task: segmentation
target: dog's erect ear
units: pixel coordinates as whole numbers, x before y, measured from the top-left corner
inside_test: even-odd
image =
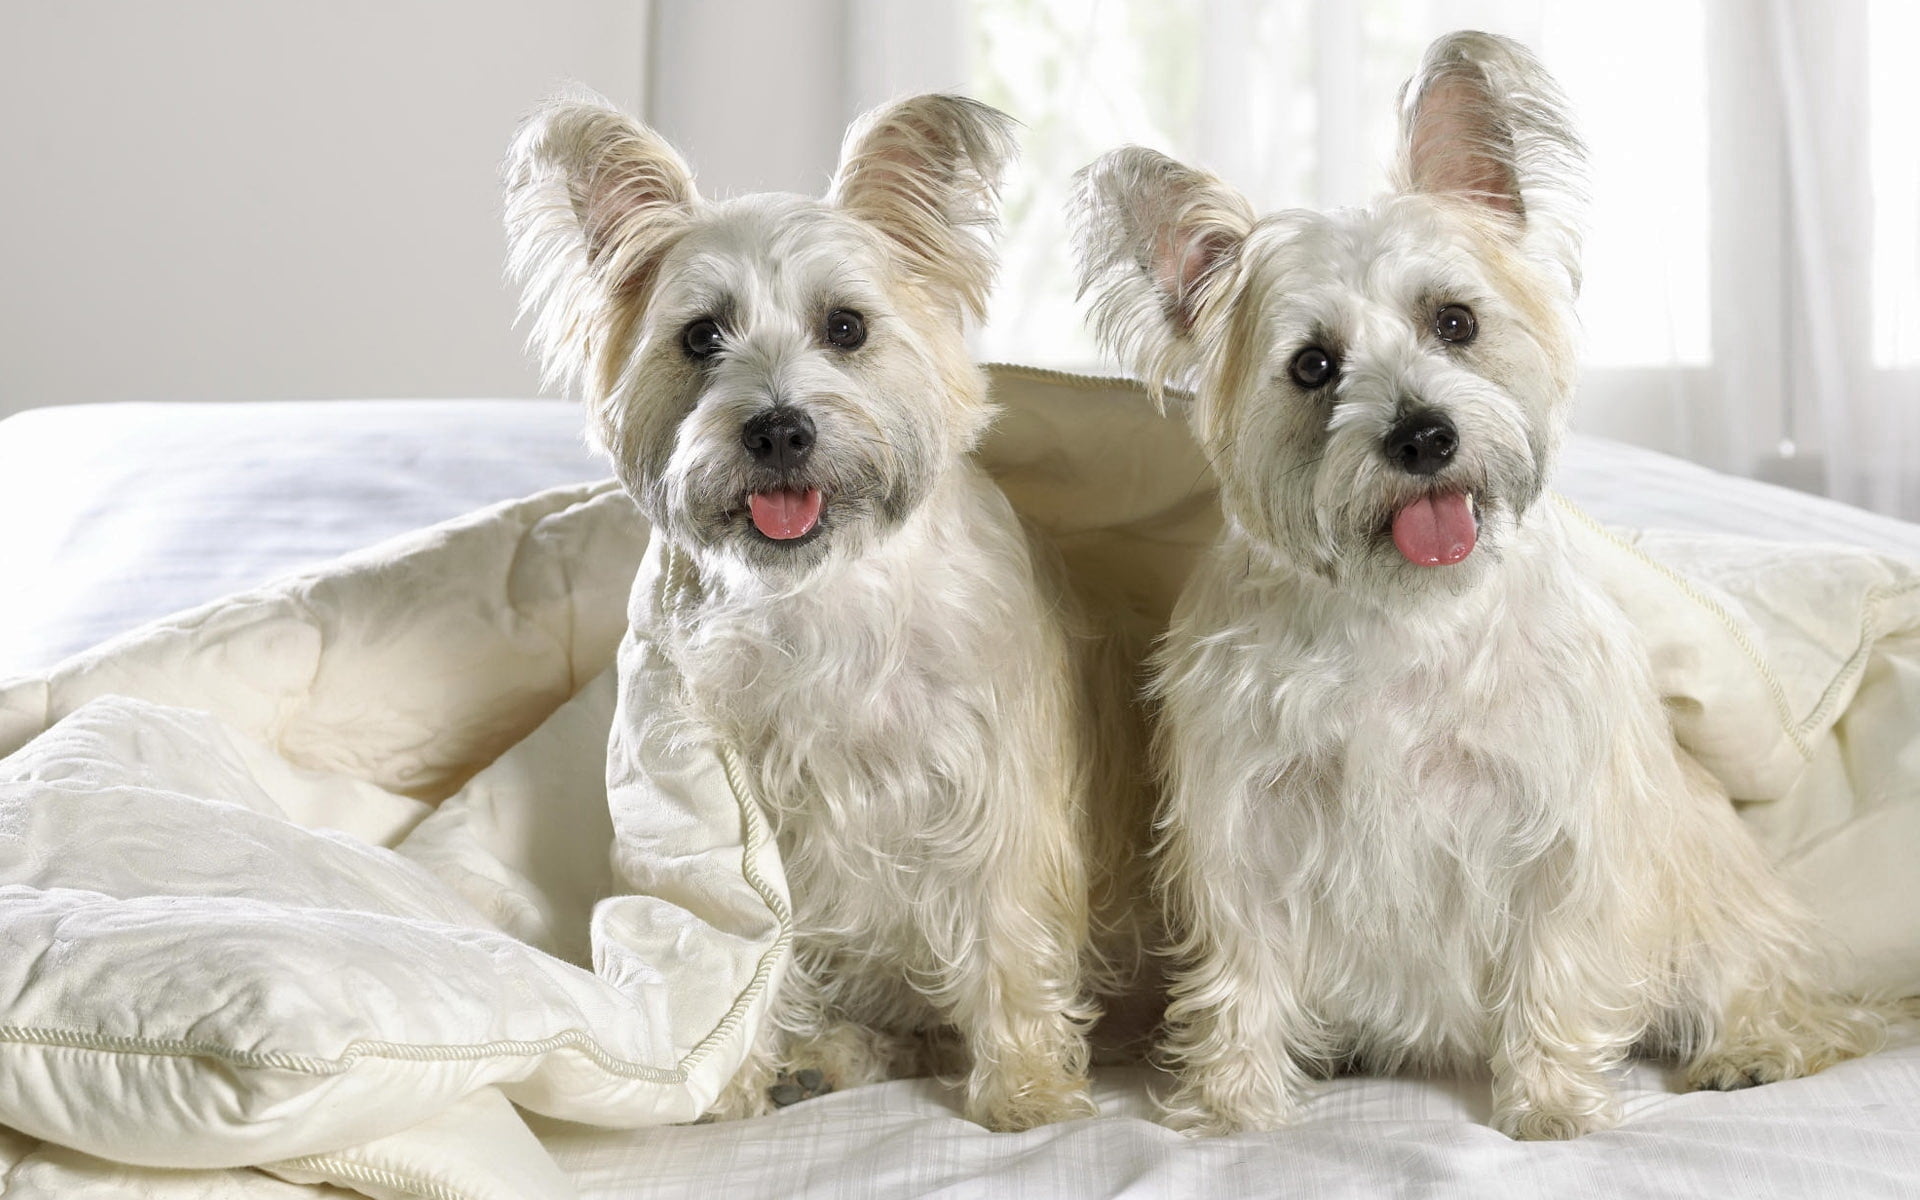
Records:
[[[978,319],[984,318],[997,262],[992,242],[998,223],[998,192],[1004,172],[1017,153],[1013,119],[995,109],[960,96],[920,95],[878,108],[860,118],[848,131],[828,201],[879,228],[898,249],[909,275]]]
[[[1398,184],[1403,191],[1455,195],[1511,217],[1524,247],[1565,270],[1576,294],[1580,278],[1579,262],[1587,192],[1586,151],[1574,129],[1564,93],[1539,62],[1523,45],[1495,35],[1469,31],[1450,34],[1435,41],[1401,94]]]
[[[582,383],[595,354],[607,345],[613,324],[624,319],[610,302],[617,298],[644,302],[662,258],[687,225],[698,199],[688,167],[659,136],[598,97],[580,91],[550,99],[520,126],[503,168],[510,274],[524,286],[520,316],[534,315],[532,340],[541,354],[549,379],[571,376]]]
[[[1212,175],[1145,148],[1126,147],[1109,153],[1076,174],[1072,211],[1081,296],[1090,298],[1090,319],[1099,340],[1137,374],[1158,399],[1168,385],[1189,383],[1200,345],[1219,324],[1255,214],[1244,197]]]

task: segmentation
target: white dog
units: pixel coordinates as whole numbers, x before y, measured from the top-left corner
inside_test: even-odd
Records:
[[[1141,148],[1116,150],[1082,172],[1077,200],[1083,278],[1099,333],[1154,386],[1192,385],[1191,425],[1217,470],[1228,527],[1185,591],[1157,664],[1166,806],[1160,867],[1178,940],[1167,1049],[1181,1080],[1166,1106],[1172,1123],[1200,1133],[1272,1127],[1296,1115],[1308,1076],[1352,1063],[1383,1070],[1492,1066],[1497,1127],[1518,1138],[1570,1138],[1617,1119],[1606,1072],[1636,1047],[1682,1059],[1693,1086],[1729,1089],[1808,1073],[1876,1045],[1880,1020],[1827,990],[1807,924],[1714,781],[1677,751],[1635,632],[1571,553],[1565,514],[1540,498],[1566,423],[1571,389],[1584,159],[1557,86],[1521,46],[1465,32],[1437,41],[1403,95],[1398,191],[1365,210],[1260,216],[1218,179]]]
[[[965,1113],[994,1129],[1018,1129],[1092,1112],[1085,1081],[1090,875],[1090,811],[1096,718],[1076,670],[1086,648],[1048,555],[1037,552],[1004,496],[969,456],[995,413],[962,334],[989,294],[998,178],[1014,150],[1008,117],[967,99],[921,95],[868,114],[850,132],[827,199],[765,193],[717,203],[699,197],[683,161],[651,131],[593,99],[555,101],[527,122],[509,155],[507,187],[512,253],[548,368],[582,390],[621,479],[669,547],[675,602],[648,618],[653,636],[684,682],[684,711],[647,718],[685,721],[741,750],[774,827],[795,902],[795,958],[777,992],[766,1034],[715,1112],[745,1116],[804,1094],[917,1069],[927,1036],[950,1024],[972,1055]]]

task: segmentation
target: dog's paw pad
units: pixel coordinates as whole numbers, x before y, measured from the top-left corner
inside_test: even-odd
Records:
[[[1019,1132],[1054,1123],[1095,1116],[1098,1112],[1083,1076],[1061,1074],[1025,1080],[1025,1085],[1008,1090],[988,1089],[971,1095],[964,1111],[967,1118],[995,1132]]]
[[[773,1104],[783,1108],[799,1102],[806,1097],[803,1088],[796,1083],[788,1081],[775,1083],[768,1088],[768,1095]]]
[[[819,1069],[807,1068],[794,1073],[793,1078],[810,1097],[831,1093],[834,1089]]]
[[[819,1069],[808,1068],[791,1073],[781,1072],[768,1090],[768,1097],[775,1106],[783,1108],[802,1101],[831,1093],[834,1089]]]

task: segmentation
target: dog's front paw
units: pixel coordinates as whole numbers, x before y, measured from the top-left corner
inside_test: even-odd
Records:
[[[1189,1069],[1179,1087],[1160,1101],[1163,1124],[1191,1137],[1216,1137],[1244,1131],[1273,1130],[1292,1123],[1298,1116],[1300,1103],[1293,1087],[1253,1068],[1243,1060],[1235,1064],[1216,1066],[1203,1073]]]
[[[1053,1123],[1098,1115],[1085,1076],[1060,1070],[1035,1070],[1018,1073],[1003,1071],[984,1077],[978,1072],[970,1082],[965,1115],[970,1120],[996,1132],[1018,1132]]]
[[[1720,1040],[1686,1065],[1685,1082],[1690,1089],[1727,1091],[1782,1081],[1815,1073],[1843,1060],[1871,1052],[1883,1043],[1886,1026],[1883,1013],[1866,1006],[1839,1001],[1806,1003],[1760,1019],[1749,1016],[1731,1022]]]
[[[1494,1127],[1511,1138],[1531,1141],[1568,1140],[1613,1127],[1618,1120],[1610,1105],[1597,1110],[1588,1108],[1552,1109],[1522,1107],[1505,1109],[1495,1114]]]
[[[1221,1137],[1251,1129],[1273,1128],[1268,1123],[1250,1124],[1238,1116],[1214,1110],[1197,1101],[1182,1097],[1177,1093],[1166,1101],[1162,1108],[1162,1122],[1171,1129],[1193,1138]]]
[[[782,1081],[799,1088],[781,1093],[791,1098],[775,1102],[783,1105],[833,1091],[880,1082],[896,1076],[894,1065],[906,1040],[859,1024],[842,1021],[828,1026],[822,1033],[793,1042],[783,1061]]]
[[[1494,1128],[1516,1140],[1567,1140],[1612,1127],[1618,1122],[1618,1108],[1612,1092],[1604,1077],[1571,1070],[1544,1070],[1529,1078],[1508,1080],[1506,1086],[1496,1085]]]
[[[1619,1119],[1618,1104],[1604,1065],[1612,1057],[1603,1049],[1590,1049],[1575,1059],[1543,1053],[1536,1042],[1523,1042],[1494,1061],[1493,1127],[1517,1140],[1567,1140],[1615,1126]]]
[[[776,1080],[773,1072],[762,1064],[749,1061],[728,1084],[700,1119],[701,1123],[742,1119],[766,1115],[780,1106],[770,1094]]]
[[[1701,1055],[1687,1065],[1684,1084],[1691,1090],[1729,1091],[1786,1080],[1807,1073],[1802,1056],[1796,1046],[1785,1041],[1772,1044],[1749,1044],[1720,1048]]]

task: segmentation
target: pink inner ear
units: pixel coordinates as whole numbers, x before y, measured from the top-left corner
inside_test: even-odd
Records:
[[[1415,188],[1425,192],[1458,195],[1505,213],[1516,214],[1520,211],[1517,182],[1510,166],[1511,141],[1491,111],[1491,104],[1478,82],[1454,76],[1435,80],[1423,93],[1408,143],[1409,179]]]
[[[1190,321],[1193,317],[1194,290],[1200,280],[1230,246],[1231,238],[1219,231],[1206,232],[1176,228],[1161,230],[1155,240],[1152,266],[1154,278],[1171,298],[1182,321]]]
[[[583,228],[590,260],[598,263],[604,254],[632,238],[636,230],[662,214],[688,205],[695,197],[692,181],[677,162],[644,157],[635,159],[610,161],[595,168],[583,181],[582,192],[574,202]]]

